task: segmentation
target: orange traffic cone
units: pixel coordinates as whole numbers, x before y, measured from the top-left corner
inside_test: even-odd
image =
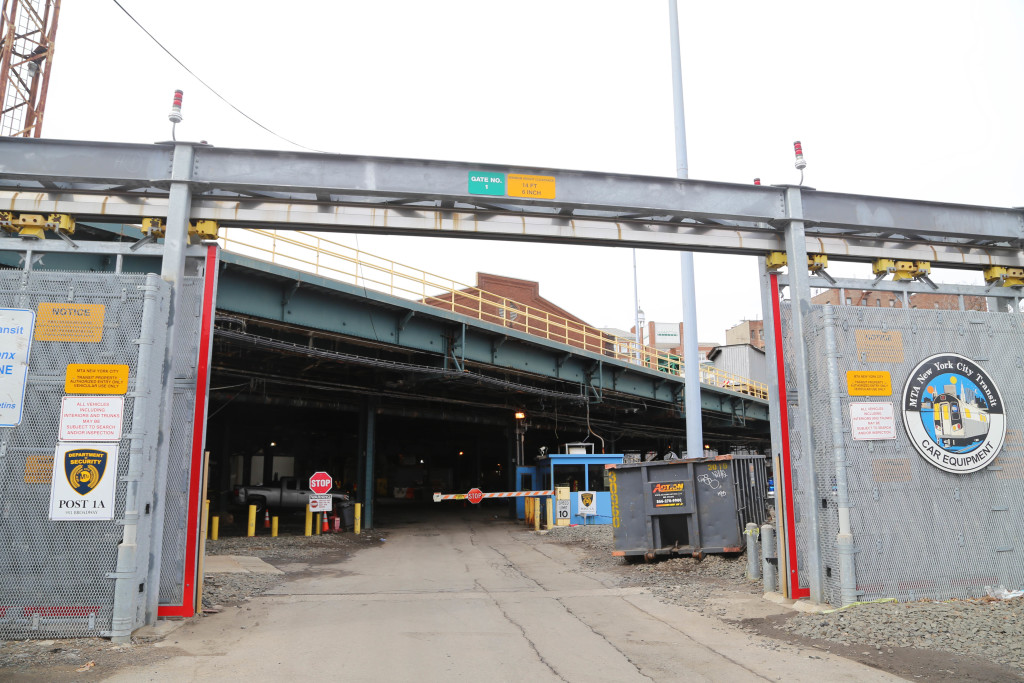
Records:
[[[269,509],[265,510],[264,528],[268,530],[271,526],[271,522],[269,513]]]
[[[328,516],[326,513],[322,515],[322,532],[326,533],[329,531],[328,520]]]

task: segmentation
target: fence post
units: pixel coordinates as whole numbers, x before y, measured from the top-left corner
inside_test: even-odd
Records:
[[[759,561],[758,525],[754,523],[748,523],[745,528],[747,560],[747,576],[748,580],[755,580],[759,579],[761,575]]]
[[[762,556],[762,572],[764,583],[764,593],[776,592],[778,586],[777,579],[777,548],[775,536],[775,527],[769,524],[764,524],[760,529]],[[776,563],[771,561],[776,559]]]

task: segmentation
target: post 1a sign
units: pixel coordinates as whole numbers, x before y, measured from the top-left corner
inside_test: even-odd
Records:
[[[329,493],[333,484],[333,478],[327,473],[322,471],[318,471],[311,476],[309,482],[309,487],[312,492],[320,495]]]

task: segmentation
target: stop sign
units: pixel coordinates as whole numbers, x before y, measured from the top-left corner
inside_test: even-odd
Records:
[[[475,504],[479,503],[483,499],[483,494],[478,488],[474,488],[469,490],[466,497],[469,502]]]
[[[332,477],[327,472],[319,471],[311,475],[309,483],[310,490],[317,494],[325,494],[330,491],[333,483]]]

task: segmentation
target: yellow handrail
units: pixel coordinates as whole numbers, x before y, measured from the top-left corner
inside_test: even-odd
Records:
[[[681,357],[653,347],[638,345],[634,339],[610,335],[592,327],[457,281],[373,255],[314,233],[295,231],[280,232],[260,229],[222,228],[218,242],[228,251],[263,261],[326,277],[341,282],[386,293],[392,296],[420,302],[475,319],[499,325],[579,348],[675,375],[685,377],[685,368]],[[767,385],[711,366],[700,366],[699,382],[764,399],[768,397]]]

